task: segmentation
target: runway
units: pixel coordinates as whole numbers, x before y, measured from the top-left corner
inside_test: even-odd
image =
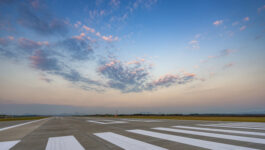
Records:
[[[52,118],[30,121],[20,121],[0,122],[0,150],[86,150],[119,150],[123,149],[130,150],[179,150],[193,150],[204,149],[227,150],[244,150],[265,149],[265,123],[243,122],[202,121],[174,120],[162,120],[140,119],[130,119],[95,117],[50,117]]]

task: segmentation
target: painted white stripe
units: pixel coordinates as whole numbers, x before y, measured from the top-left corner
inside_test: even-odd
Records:
[[[129,121],[142,122],[163,122],[161,120],[157,120],[145,119],[121,119],[125,121]]]
[[[0,142],[0,150],[9,150],[10,149],[18,143],[21,141],[19,140],[15,141],[10,141]]]
[[[198,130],[209,131],[219,132],[232,133],[241,134],[252,135],[265,136],[265,133],[255,132],[242,131],[230,130],[219,129],[207,128],[194,127],[184,126],[172,126],[176,128],[192,129]]]
[[[123,123],[127,123],[129,122],[121,121],[116,121],[108,122],[110,121],[106,122],[103,122],[91,120],[87,120],[87,122],[90,122],[100,124],[118,124]],[[106,120],[105,119],[105,121],[106,121]]]
[[[254,127],[265,127],[265,123],[260,123],[246,122],[240,122],[236,123],[227,123],[222,125],[226,125],[239,126]]]
[[[252,123],[230,123],[228,124],[213,124],[216,125],[224,126],[237,127],[251,127],[264,128],[265,129],[264,125],[260,124]]]
[[[197,124],[200,126],[204,126],[217,127],[231,128],[247,129],[263,130],[265,130],[264,128],[260,128],[250,127],[238,127],[232,126],[222,125],[208,124]]]
[[[91,120],[87,120],[87,122],[90,122],[100,124],[105,124],[107,123],[97,121]]]
[[[223,126],[236,126],[251,127],[258,127],[265,128],[265,123],[253,123],[245,122],[242,122],[238,123],[227,123],[213,124],[210,125],[217,125],[220,126],[218,125]]]
[[[105,132],[101,133],[97,133],[93,134],[109,142],[126,150],[167,150],[167,149],[160,147],[147,143],[137,140],[130,138],[117,134],[110,132]]]
[[[184,130],[179,129],[175,129],[159,127],[157,128],[153,128],[151,129],[166,131],[180,133],[196,135],[203,136],[218,138],[225,139],[240,141],[255,143],[261,144],[265,144],[265,139],[257,138],[248,137],[238,136],[230,135],[220,134],[210,133],[194,131]]]
[[[74,136],[63,136],[59,137],[52,137],[48,139],[48,144],[46,146],[46,150],[85,150],[82,146],[76,139]]]
[[[46,118],[44,119],[43,119],[31,121],[24,123],[19,124],[10,126],[8,127],[0,128],[0,131],[2,131],[13,128],[25,125],[29,124],[43,120],[48,119]]]
[[[238,146],[227,144],[220,143],[203,140],[196,139],[184,137],[173,135],[161,133],[149,131],[137,129],[135,130],[126,130],[129,132],[135,133],[139,134],[153,137],[165,140],[181,143],[198,147],[215,150],[254,150],[256,149],[246,147]]]

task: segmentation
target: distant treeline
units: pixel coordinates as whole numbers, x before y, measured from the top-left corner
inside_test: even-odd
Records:
[[[151,114],[137,113],[135,114],[116,114],[118,115],[112,114],[95,114],[91,115],[85,114],[77,114],[79,115],[73,114],[69,114],[51,115],[8,115],[0,114],[0,118],[25,118],[29,117],[31,118],[38,117],[42,117],[59,116],[78,116],[83,117],[81,116],[87,117],[85,116],[91,117],[95,116],[96,117],[104,117],[123,116],[186,116],[211,117],[265,117],[265,114],[199,114],[195,113],[191,114]]]
[[[42,117],[48,117],[50,116],[40,115],[0,115],[0,118],[29,118]]]
[[[103,114],[87,115],[73,115],[76,116],[89,116],[102,117],[106,117],[110,116],[108,117],[117,116],[196,116],[209,117],[213,116],[211,117],[225,117],[223,116],[228,117],[265,117],[265,114],[196,114],[198,113],[190,114],[147,114],[137,113],[135,114],[116,114],[118,115],[112,114]]]

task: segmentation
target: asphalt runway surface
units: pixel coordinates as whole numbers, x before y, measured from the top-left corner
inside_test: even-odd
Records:
[[[164,150],[168,149],[175,150],[196,150],[201,149],[230,150],[242,150],[265,149],[265,123],[245,122],[232,122],[210,121],[167,120],[133,119],[84,117],[50,117],[52,118],[30,121],[16,121],[0,122],[0,150],[86,150],[119,150],[123,149],[130,150]]]

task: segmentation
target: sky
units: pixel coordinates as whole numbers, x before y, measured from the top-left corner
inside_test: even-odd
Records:
[[[181,0],[177,1],[165,0],[78,0],[74,1],[52,0],[0,0],[0,113],[5,114],[71,114],[76,113],[85,114],[126,113],[265,113],[265,0],[206,0],[202,1],[194,0]]]

